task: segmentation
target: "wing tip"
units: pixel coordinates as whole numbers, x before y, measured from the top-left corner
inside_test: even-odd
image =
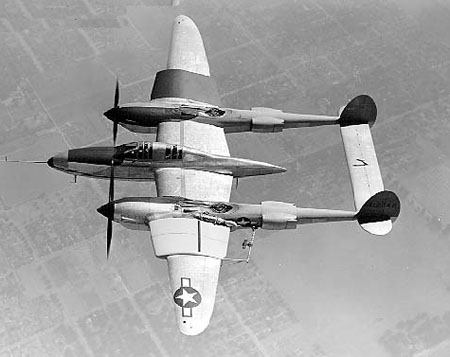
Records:
[[[173,293],[173,299],[177,323],[180,332],[185,335],[194,336],[199,334],[206,330],[209,324],[214,309],[221,259],[213,257],[201,255],[171,255],[167,257],[171,286]]]
[[[182,22],[186,22],[186,25],[193,27],[198,30],[197,27],[191,18],[185,15],[179,14],[181,15],[176,16],[174,20],[174,23],[181,24]]]
[[[201,323],[197,320],[195,324],[189,323],[184,323],[180,320],[178,320],[178,327],[180,332],[185,335],[190,336],[195,336],[200,334],[204,332],[208,326],[210,321],[210,319],[206,320],[208,321],[202,321]]]
[[[167,65],[167,69],[180,69],[207,76],[210,76],[210,70],[202,38],[198,28],[192,19],[185,15],[178,15],[175,19],[173,23],[172,37]]]

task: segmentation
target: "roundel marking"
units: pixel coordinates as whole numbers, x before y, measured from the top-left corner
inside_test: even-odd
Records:
[[[245,217],[241,217],[236,220],[236,222],[237,224],[244,227],[250,226],[251,222],[251,220],[249,218]]]
[[[201,294],[195,289],[191,287],[184,287],[182,286],[175,291],[174,296],[173,294],[174,301],[177,305],[183,308],[187,308],[187,309],[196,307],[197,306],[201,303],[202,299]]]

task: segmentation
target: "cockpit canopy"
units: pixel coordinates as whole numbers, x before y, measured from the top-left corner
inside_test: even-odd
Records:
[[[152,142],[142,141],[140,142],[134,142],[126,144],[120,146],[121,154],[124,160],[137,161],[153,161],[176,160],[183,160],[183,148],[177,145],[173,145],[162,143],[156,142]]]

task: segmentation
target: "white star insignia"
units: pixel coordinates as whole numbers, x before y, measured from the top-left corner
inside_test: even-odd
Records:
[[[184,302],[182,303],[183,307],[186,306],[187,303],[191,302],[195,304],[197,304],[197,302],[194,298],[194,297],[197,293],[198,292],[189,293],[186,289],[182,289],[182,294],[181,294],[175,297],[178,299],[180,299]]]

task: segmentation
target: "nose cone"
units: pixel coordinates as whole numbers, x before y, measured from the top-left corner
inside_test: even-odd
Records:
[[[103,115],[109,119],[114,121],[115,120],[119,120],[121,115],[121,108],[119,107],[114,107],[110,109],[103,113]]]
[[[97,211],[105,217],[112,220],[114,219],[114,217],[115,206],[114,202],[110,202],[98,208]]]
[[[117,153],[117,149],[113,147],[85,147],[87,148],[72,149],[68,151],[68,155],[67,160],[70,162],[99,165],[110,165],[113,159],[115,164],[120,164],[121,160],[115,155]]]
[[[48,166],[55,169],[67,169],[68,167],[68,152],[61,152],[63,153],[59,153],[52,157],[47,161]]]

